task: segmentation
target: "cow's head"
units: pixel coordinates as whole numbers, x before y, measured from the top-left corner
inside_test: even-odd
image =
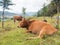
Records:
[[[23,20],[19,22],[18,27],[27,28],[29,24],[29,21],[24,18],[21,19]]]

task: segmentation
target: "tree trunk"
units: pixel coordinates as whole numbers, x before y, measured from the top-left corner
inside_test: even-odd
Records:
[[[5,9],[3,7],[2,19],[2,28],[4,28],[4,11]]]
[[[58,30],[59,28],[59,6],[57,6],[57,12],[58,16],[57,21],[57,26],[56,24]]]

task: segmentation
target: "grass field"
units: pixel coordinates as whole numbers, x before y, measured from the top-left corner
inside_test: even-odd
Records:
[[[51,36],[47,36],[43,39],[38,38],[36,39],[27,40],[29,37],[36,36],[36,35],[28,33],[26,33],[26,29],[21,28],[17,28],[17,26],[18,22],[17,21],[15,25],[13,21],[14,20],[10,20],[6,21],[4,26],[6,27],[3,29],[1,27],[1,21],[0,24],[0,45],[60,45],[60,28],[57,33]],[[56,24],[56,20],[54,19],[51,20],[49,17],[46,17],[46,18],[50,24],[52,24],[55,28]],[[35,17],[32,19],[42,20],[42,18],[40,16],[39,18]]]

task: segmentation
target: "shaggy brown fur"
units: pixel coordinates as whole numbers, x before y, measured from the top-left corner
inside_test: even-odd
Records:
[[[22,20],[19,24],[18,27],[26,28],[27,30],[27,32],[31,32],[35,34],[36,34],[40,35],[37,37],[43,38],[45,34],[46,35],[50,35],[54,34],[57,30],[57,29],[53,27],[53,26],[48,23],[42,21],[36,20],[32,20],[30,21],[23,19]]]

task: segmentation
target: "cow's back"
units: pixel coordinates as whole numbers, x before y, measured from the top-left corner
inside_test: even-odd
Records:
[[[45,26],[41,29],[46,31],[44,32],[49,35],[51,35],[57,31],[57,29],[51,25],[49,24]]]
[[[38,35],[40,31],[46,24],[47,26],[47,23],[42,21],[35,21],[31,23],[29,27],[29,31],[32,31],[32,33],[38,33]]]

